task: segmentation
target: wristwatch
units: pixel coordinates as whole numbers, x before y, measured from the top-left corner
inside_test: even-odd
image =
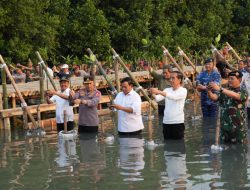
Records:
[[[220,93],[222,93],[224,89],[222,86],[220,89]]]

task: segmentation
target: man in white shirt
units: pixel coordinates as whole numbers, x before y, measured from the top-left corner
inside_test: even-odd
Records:
[[[137,135],[141,133],[142,129],[144,129],[144,126],[142,121],[141,110],[141,97],[133,90],[133,86],[131,78],[127,77],[121,81],[122,92],[118,93],[114,101],[114,104],[110,106],[118,110],[118,129],[119,135]]]
[[[248,120],[250,120],[250,56],[248,56],[247,62],[247,66],[245,68],[245,72],[242,72],[243,74],[241,85],[242,87],[246,88],[246,89],[248,93],[248,98],[246,103],[247,105],[247,110]]]
[[[164,139],[182,139],[184,136],[185,127],[184,122],[184,108],[185,100],[187,95],[187,91],[185,87],[184,89],[181,84],[182,84],[183,76],[179,71],[173,71],[170,78],[171,84],[172,87],[164,89],[165,90],[161,91],[156,88],[151,88],[150,90],[152,94],[156,94],[155,99],[158,102],[165,99],[165,107],[163,121],[163,131]]]
[[[46,64],[46,68],[48,72],[48,73],[53,79],[53,71],[50,67],[49,69],[47,62]],[[44,72],[43,70],[44,80],[48,80],[48,77],[46,73],[45,74],[45,70]]]
[[[70,93],[69,84],[69,79],[65,76],[60,79],[60,86],[61,90],[59,91],[57,91],[51,90],[47,92],[47,101],[49,104],[54,103],[56,103],[56,114],[57,130],[58,132],[62,130],[64,130],[64,110],[66,110],[67,114],[67,130],[72,130],[74,127],[74,118],[73,107],[69,105],[69,97]],[[52,97],[50,98],[48,97],[52,95]]]

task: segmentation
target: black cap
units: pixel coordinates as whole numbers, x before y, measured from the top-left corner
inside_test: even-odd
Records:
[[[209,63],[214,61],[213,58],[207,58],[205,62],[205,64]]]
[[[59,81],[60,82],[65,81],[69,82],[69,80],[67,76],[62,76]]]
[[[88,76],[90,77],[84,77],[83,79],[83,83],[91,83],[89,82],[94,81],[92,76]]]
[[[243,75],[242,72],[238,71],[233,71],[229,73],[228,76],[234,76],[238,78],[242,78]]]

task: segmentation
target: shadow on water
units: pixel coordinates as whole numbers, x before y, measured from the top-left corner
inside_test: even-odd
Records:
[[[116,123],[103,118],[105,130],[100,131],[100,133],[113,133],[115,138],[113,143],[108,143],[98,140],[97,134],[88,134],[80,135],[76,140],[66,141],[58,138],[55,133],[48,133],[45,138],[25,138],[22,131],[16,128],[10,133],[1,131],[0,136],[0,185],[1,189],[21,189],[25,190],[42,189],[55,190],[74,189],[98,189],[102,190],[111,189],[173,189],[178,190],[189,189],[193,190],[208,189],[250,189],[250,153],[248,146],[233,145],[222,151],[217,153],[212,153],[210,147],[215,141],[215,128],[218,123],[216,119],[207,118],[201,119],[199,109],[194,111],[195,106],[190,102],[185,105],[185,124],[186,128],[184,140],[163,141],[162,130],[162,116],[158,117],[157,113],[152,121],[148,119],[144,115],[144,123],[145,129],[140,137],[122,138],[117,135],[117,131],[112,126]],[[149,148],[145,145],[150,141],[159,142],[159,146]]]

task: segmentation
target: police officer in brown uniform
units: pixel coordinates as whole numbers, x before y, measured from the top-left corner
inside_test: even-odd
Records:
[[[89,78],[84,78],[83,84],[84,84],[83,88],[73,95],[72,99],[75,104],[79,104],[79,121],[78,132],[81,133],[87,133],[91,132],[95,133],[98,132],[98,127],[99,121],[97,109],[97,106],[100,100],[101,94],[95,87],[95,85],[92,77],[87,77]]]

